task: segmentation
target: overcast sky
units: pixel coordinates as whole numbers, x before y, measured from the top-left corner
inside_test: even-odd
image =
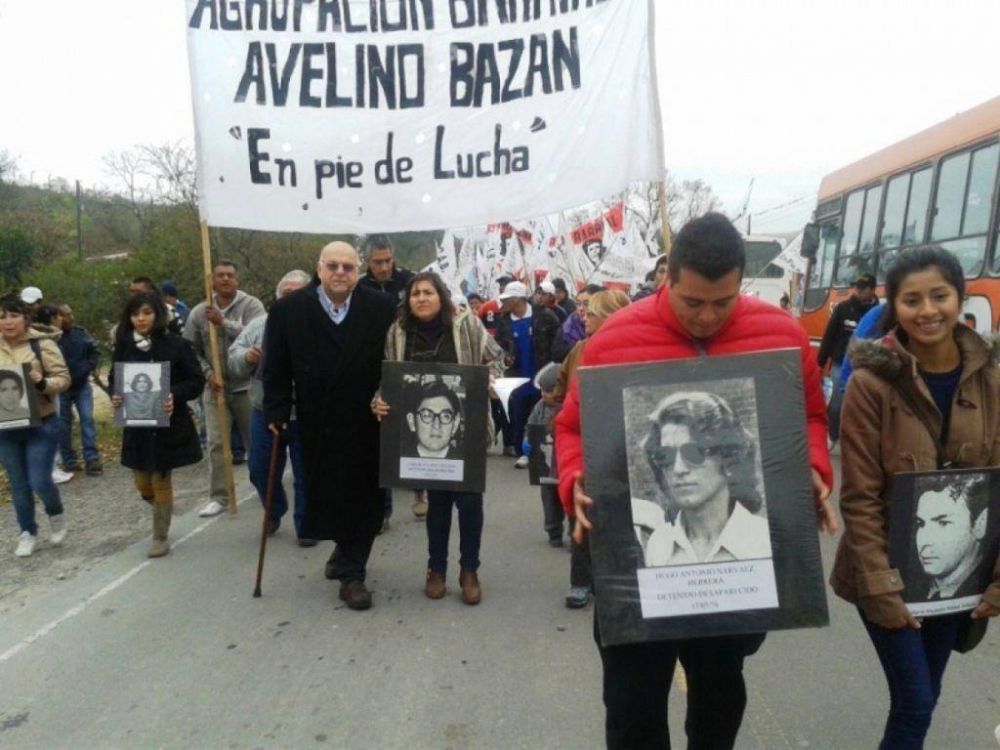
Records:
[[[1000,0],[655,0],[658,69],[668,169],[683,178],[704,178],[723,199],[730,214],[739,212],[751,178],[756,178],[750,205],[755,231],[796,229],[809,216],[820,178],[828,172],[954,114],[1000,94]],[[182,0],[0,0],[0,147],[17,157],[22,178],[40,182],[59,176],[93,185],[105,182],[100,156],[138,144],[194,139]]]

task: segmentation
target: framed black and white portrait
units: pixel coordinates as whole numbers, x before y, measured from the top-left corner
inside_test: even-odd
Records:
[[[475,366],[406,362],[385,362],[382,373],[382,397],[390,407],[390,413],[382,422],[381,431],[380,482],[382,486],[481,492],[485,491],[485,466],[487,442],[488,388],[488,369],[484,366]]]
[[[601,642],[606,645],[662,639],[763,632],[767,630],[827,625],[828,619],[810,471],[799,350],[783,350],[765,353],[580,369],[586,489],[594,501],[591,543]]]
[[[122,405],[115,410],[115,424],[124,427],[143,427],[156,428],[169,426],[170,420],[165,408],[166,399],[170,392],[170,366],[168,362],[115,362],[115,393],[122,397]]]
[[[38,406],[37,390],[30,378],[30,364],[25,364],[0,365],[0,430],[17,429],[36,426],[41,423]]]
[[[889,559],[892,566],[900,571],[904,585],[902,597],[911,613],[918,617],[940,615],[972,610],[979,604],[983,592],[992,581],[1000,540],[1000,469],[968,469],[894,475],[889,524]]]

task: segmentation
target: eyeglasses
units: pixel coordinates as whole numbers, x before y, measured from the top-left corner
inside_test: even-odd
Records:
[[[326,270],[332,273],[337,272],[342,269],[344,273],[352,273],[357,269],[357,265],[353,263],[344,263],[332,261],[324,261],[322,263]]]
[[[710,454],[708,449],[696,443],[688,442],[676,447],[666,446],[660,447],[651,452],[651,460],[660,470],[674,468],[678,452],[687,466],[701,466]]]
[[[431,425],[435,420],[441,425],[451,425],[457,414],[450,410],[445,410],[439,413],[433,411],[429,409],[425,408],[417,411],[417,415],[421,423]]]

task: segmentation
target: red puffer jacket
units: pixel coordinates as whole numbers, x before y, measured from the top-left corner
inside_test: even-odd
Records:
[[[828,487],[832,487],[832,471],[828,453],[826,411],[819,371],[806,334],[790,314],[777,307],[751,297],[741,297],[733,313],[724,325],[711,339],[694,340],[680,324],[670,305],[668,288],[664,286],[659,292],[615,313],[584,346],[582,365],[587,366],[671,360],[695,357],[701,355],[717,356],[793,347],[800,348],[804,376],[810,461]],[[568,396],[556,421],[556,447],[560,469],[560,497],[567,512],[573,513],[573,483],[575,473],[584,471],[582,450],[578,378],[574,379]]]

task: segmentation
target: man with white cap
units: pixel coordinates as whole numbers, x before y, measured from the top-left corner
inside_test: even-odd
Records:
[[[556,287],[552,281],[546,280],[541,283],[536,290],[535,299],[536,303],[552,311],[558,319],[560,324],[564,323],[568,316],[565,310],[558,305],[556,297]]]
[[[496,340],[506,352],[508,361],[507,376],[528,378],[529,382],[516,389],[510,396],[509,407],[513,444],[519,454],[515,466],[525,468],[528,462],[527,456],[523,455],[522,447],[527,419],[540,394],[531,382],[539,370],[553,360],[553,347],[560,323],[556,314],[545,306],[529,304],[529,293],[525,284],[517,281],[511,281],[499,296],[502,314],[497,326]]]

